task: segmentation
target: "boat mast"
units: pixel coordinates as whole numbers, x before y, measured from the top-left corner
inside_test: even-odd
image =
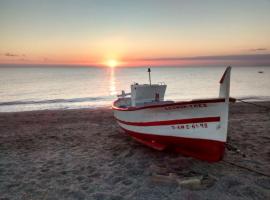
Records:
[[[151,84],[151,70],[152,69],[148,68],[149,78],[150,86]]]

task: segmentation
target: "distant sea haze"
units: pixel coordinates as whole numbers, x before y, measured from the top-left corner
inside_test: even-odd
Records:
[[[147,68],[78,68],[66,67],[56,68],[35,67],[4,67],[0,68],[0,112],[12,112],[51,109],[62,109],[93,108],[103,106],[110,106],[114,99],[116,99],[116,94],[121,92],[121,90],[129,91],[131,83],[148,83],[148,79]],[[219,90],[219,81],[226,67],[157,67],[152,69],[152,83],[164,82],[167,84],[166,99],[175,100],[185,100],[217,97]],[[253,101],[270,100],[270,67],[233,67],[231,79],[231,97]]]

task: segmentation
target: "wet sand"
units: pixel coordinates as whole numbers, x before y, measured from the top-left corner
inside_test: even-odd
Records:
[[[230,117],[228,147],[223,161],[212,164],[191,158],[182,156],[173,152],[160,152],[141,145],[123,133],[116,123],[111,110],[107,108],[98,109],[43,111],[36,111],[17,113],[0,113],[0,199],[146,199],[150,200],[159,199],[270,199],[270,110],[242,103],[238,103],[231,106],[231,113]],[[183,184],[185,180],[199,179],[200,183]],[[260,102],[261,105],[270,107],[270,102]]]

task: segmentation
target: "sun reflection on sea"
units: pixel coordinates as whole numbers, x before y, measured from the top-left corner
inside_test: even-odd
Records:
[[[110,95],[116,95],[117,94],[116,90],[116,88],[115,84],[116,86],[115,81],[115,68],[111,67],[113,68],[110,68],[110,83],[109,81],[110,85],[110,89],[109,87]]]

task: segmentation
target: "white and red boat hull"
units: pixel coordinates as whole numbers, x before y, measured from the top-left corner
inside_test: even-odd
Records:
[[[122,128],[135,139],[153,148],[160,150],[167,148],[172,148],[180,153],[201,159],[211,161],[217,161],[221,159],[223,155],[227,134],[228,110],[228,102],[223,98],[218,99],[214,99],[185,102],[180,102],[136,108],[120,108],[113,106],[115,118],[120,126]]]
[[[128,104],[129,98],[120,98],[113,103],[114,116],[122,129],[128,134],[138,141],[155,149],[162,150],[167,148],[171,148],[180,153],[203,160],[212,161],[218,161],[222,159],[224,153],[227,136],[228,124],[229,102],[235,100],[230,98],[229,97],[230,75],[230,67],[228,67],[220,81],[220,91],[219,98],[211,99],[195,100],[183,102],[167,102],[165,101],[151,105],[147,104],[140,106],[124,106]]]

